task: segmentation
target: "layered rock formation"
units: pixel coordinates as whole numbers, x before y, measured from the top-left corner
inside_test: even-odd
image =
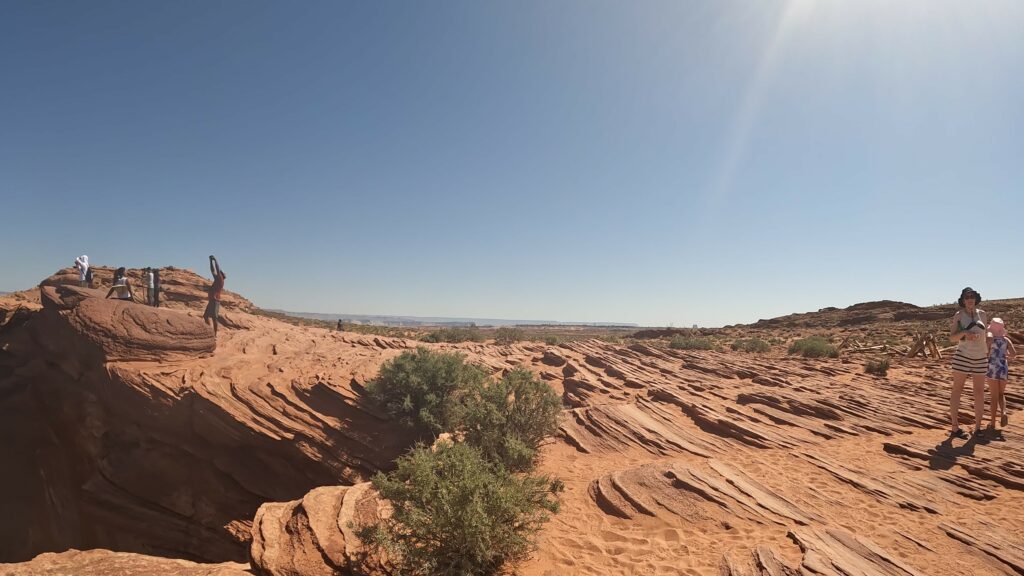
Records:
[[[5,472],[0,478],[8,521],[0,524],[0,561],[28,560],[40,552],[99,547],[205,561],[246,561],[252,520],[262,502],[297,499],[316,486],[359,482],[394,459],[410,442],[359,398],[360,385],[391,350],[357,337],[308,332],[226,307],[234,329],[223,330],[218,343],[201,319],[202,303],[162,309],[101,298],[106,292],[62,284],[51,278],[40,288],[41,307],[35,309],[5,297],[5,321],[0,337],[0,424],[5,442],[0,452]]]
[[[565,408],[559,436],[544,447],[540,469],[565,481],[563,509],[544,530],[534,560],[517,569],[524,576],[591,574],[868,575],[1023,574],[1024,436],[1015,411],[1003,438],[946,439],[949,375],[946,360],[896,359],[887,378],[865,375],[860,358],[809,360],[771,354],[674,351],[653,341],[622,345],[588,339],[550,347],[538,343],[430,345],[434,349],[458,351],[497,374],[516,366],[528,366],[562,395]],[[171,310],[111,302],[50,279],[36,298],[0,297],[0,425],[8,444],[0,449],[7,506],[0,546],[3,561],[27,560],[40,552],[99,547],[215,562],[251,560],[250,571],[268,574],[382,573],[380,564],[367,563],[350,526],[385,513],[364,482],[372,472],[384,468],[411,442],[361,398],[362,387],[384,362],[417,342],[298,327],[248,314],[242,304],[228,309],[234,327],[222,331],[216,344],[200,318],[203,301],[181,298]],[[41,556],[32,562],[2,567],[16,574],[87,573],[91,566],[124,566],[123,573],[149,573],[135,556],[94,551]],[[889,304],[847,310],[848,317],[872,313],[876,319],[843,327],[902,335],[908,322],[894,316],[913,309]],[[181,564],[165,573],[213,574],[246,566]],[[779,323],[778,330],[817,332],[824,324],[820,317],[807,326]],[[1008,389],[1011,411],[1024,402],[1016,376]],[[960,415],[968,423],[973,413],[967,400]],[[202,293],[202,280],[196,280],[186,292]]]

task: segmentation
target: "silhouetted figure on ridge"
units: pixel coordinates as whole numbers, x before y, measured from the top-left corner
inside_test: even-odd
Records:
[[[215,338],[218,330],[220,301],[224,287],[226,276],[220,267],[214,255],[209,255],[211,273],[213,277],[213,283],[210,288],[208,294],[208,304],[203,316],[205,322],[209,324],[212,319]]]

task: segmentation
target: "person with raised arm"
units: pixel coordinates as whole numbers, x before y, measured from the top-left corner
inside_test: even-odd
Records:
[[[224,287],[226,276],[219,265],[214,255],[209,255],[211,273],[213,277],[213,283],[210,288],[208,294],[208,304],[203,316],[205,322],[208,324],[212,321],[215,338],[218,332],[220,301]]]

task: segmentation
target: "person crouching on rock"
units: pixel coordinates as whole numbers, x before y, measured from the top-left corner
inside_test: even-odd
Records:
[[[990,393],[990,402],[991,420],[988,428],[997,438],[1001,437],[1001,430],[996,430],[996,411],[1001,411],[1000,425],[1005,427],[1009,421],[1006,413],[1004,395],[1008,379],[1008,359],[1015,357],[1016,353],[1013,344],[1006,336],[1005,326],[1003,320],[999,318],[993,318],[988,327],[987,339],[989,352],[987,376]]]
[[[953,386],[950,401],[951,437],[966,438],[966,434],[959,426],[959,408],[963,387],[968,376],[972,378],[975,411],[974,434],[978,436],[983,417],[985,376],[988,366],[988,352],[986,340],[986,313],[976,307],[981,301],[981,295],[971,287],[967,287],[962,290],[958,303],[960,308],[952,318],[950,335],[950,339],[958,343],[951,365],[953,373]]]
[[[109,298],[114,294],[116,299],[128,301],[134,301],[134,299],[129,280],[126,276],[126,270],[123,266],[115,270],[113,284],[104,298]]]
[[[219,264],[214,256],[210,254],[210,267],[213,278],[213,283],[210,288],[208,294],[208,304],[204,313],[204,320],[208,325],[212,319],[213,328],[215,337],[216,337],[218,329],[220,301],[224,287],[226,276],[220,268]]]

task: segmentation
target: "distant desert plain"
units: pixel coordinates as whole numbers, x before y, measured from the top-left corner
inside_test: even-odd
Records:
[[[558,433],[543,444],[538,471],[562,479],[561,510],[543,527],[530,560],[506,569],[521,576],[623,575],[1024,575],[1024,392],[1014,363],[1008,390],[1009,421],[1002,438],[948,439],[949,343],[945,338],[954,305],[923,307],[891,301],[871,302],[714,329],[520,327],[515,332],[482,329],[466,342],[450,342],[431,327],[390,328],[321,322],[261,310],[238,293],[225,292],[218,338],[201,320],[209,281],[185,269],[163,268],[163,307],[103,299],[113,270],[97,267],[95,288],[79,288],[74,270],[63,269],[30,290],[0,295],[0,488],[3,500],[0,547],[0,575],[101,575],[374,574],[357,563],[362,548],[352,525],[385,510],[367,481],[411,447],[412,439],[366,398],[365,389],[384,362],[416,347],[458,352],[495,375],[524,366],[550,386],[563,401]],[[980,307],[1005,319],[1013,340],[1024,343],[1024,299],[983,302]],[[820,335],[835,356],[812,358],[789,352],[795,341]],[[960,408],[965,428],[973,424],[970,383]],[[866,364],[888,361],[888,371],[867,373]],[[907,355],[924,341],[924,354]],[[141,270],[128,271],[138,286]]]

